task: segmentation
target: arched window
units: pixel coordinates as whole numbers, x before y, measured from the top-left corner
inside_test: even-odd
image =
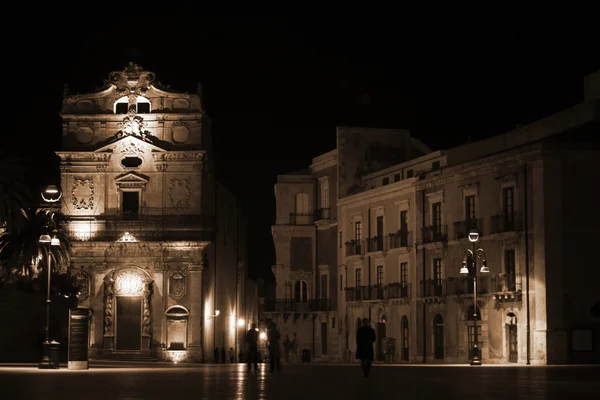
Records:
[[[114,104],[114,113],[117,114],[127,114],[128,110],[128,101],[129,101],[127,96],[126,96],[119,98]]]
[[[175,305],[169,308],[165,313],[167,320],[167,350],[185,350],[187,347],[187,328],[189,315],[189,311],[182,306]]]
[[[131,105],[136,107],[135,108],[136,113],[151,113],[151,104],[150,100],[146,98],[141,96],[136,96],[136,103]],[[126,95],[117,100],[114,104],[114,114],[127,114],[129,111],[129,99]]]
[[[309,198],[308,194],[304,193],[297,193],[295,197],[295,214],[298,215],[308,215],[309,213]]]
[[[402,360],[404,361],[408,361],[409,359],[409,322],[407,316],[403,316],[401,321],[402,337],[401,335],[402,343]]]
[[[308,287],[307,282],[303,280],[300,280],[295,282],[295,289],[294,298],[296,301],[303,302],[307,302],[308,300]]]

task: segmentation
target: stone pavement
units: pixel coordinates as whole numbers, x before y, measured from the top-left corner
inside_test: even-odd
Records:
[[[8,367],[0,365],[0,383],[3,387],[2,400],[23,399],[131,400],[222,399],[297,399],[308,400],[331,399],[421,399],[465,400],[520,399],[594,399],[600,391],[600,366],[487,366],[385,365],[374,365],[370,378],[363,377],[358,365],[333,365],[319,364],[287,365],[281,373],[270,374],[263,364],[258,372],[247,372],[243,364],[207,365],[201,364],[160,366],[151,364],[138,367],[104,368],[92,368],[86,371],[52,370],[39,370],[34,367]]]

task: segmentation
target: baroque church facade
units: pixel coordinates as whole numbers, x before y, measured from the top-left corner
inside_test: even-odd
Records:
[[[245,221],[241,216],[238,199],[215,181],[210,132],[210,122],[202,106],[201,94],[175,93],[157,83],[155,74],[131,63],[122,71],[112,72],[104,89],[95,93],[71,95],[65,94],[61,114],[63,125],[63,148],[59,152],[63,195],[62,212],[69,217],[67,229],[72,242],[72,270],[80,287],[79,304],[91,310],[90,343],[90,358],[138,358],[197,362],[212,361],[214,348],[237,349],[236,354],[243,350],[243,334],[248,324],[256,317],[250,293],[246,293],[247,272],[246,268]]]

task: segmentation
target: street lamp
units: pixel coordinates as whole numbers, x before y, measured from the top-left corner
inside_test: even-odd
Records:
[[[477,319],[477,259],[482,259],[482,265],[479,272],[484,273],[488,273],[489,271],[486,260],[485,251],[481,248],[477,248],[477,243],[480,237],[480,233],[477,229],[473,229],[468,233],[468,238],[472,245],[472,249],[466,250],[464,256],[460,273],[464,275],[471,275],[473,280],[473,296],[474,300],[473,315],[474,328],[473,347],[473,356],[471,361],[471,365],[481,365],[482,362],[479,356],[478,338]]]
[[[48,246],[47,253],[47,288],[46,313],[45,340],[43,344],[44,352],[44,356],[38,366],[39,369],[57,369],[59,366],[52,361],[51,356],[50,323],[51,297],[50,299],[51,281],[51,258],[52,246],[60,246],[60,241],[57,236],[57,230],[55,229],[53,207],[54,204],[59,201],[62,196],[60,189],[54,185],[49,185],[42,191],[41,196],[43,200],[50,204],[50,209],[48,216],[47,227],[48,231],[40,236],[39,243]],[[51,232],[53,236],[50,236],[50,228],[54,228]]]

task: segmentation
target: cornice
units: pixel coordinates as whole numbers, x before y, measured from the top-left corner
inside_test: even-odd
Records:
[[[96,121],[101,122],[113,122],[117,123],[122,121],[124,114],[115,114],[111,113],[101,114],[85,114],[59,113],[64,122],[77,122],[81,121],[92,122]],[[179,113],[174,113],[154,112],[156,113],[143,114],[139,114],[144,116],[144,121],[190,121],[200,119],[205,115],[201,112]]]
[[[522,165],[524,163],[537,160],[541,154],[541,147],[536,146],[518,154],[510,154],[502,153],[481,159],[463,163],[443,170],[444,175],[448,174],[447,176],[426,178],[422,182],[415,185],[417,191],[443,186],[450,183],[507,169]]]
[[[400,194],[408,194],[414,192],[414,184],[419,178],[416,177],[407,179],[387,185],[356,194],[337,199],[338,206],[342,208],[346,206],[352,206],[353,204],[376,198],[377,201],[389,198],[396,197]]]
[[[334,226],[336,226],[338,225],[337,220],[327,219],[323,219],[325,220],[320,220],[315,222],[315,226],[316,225],[318,230],[324,230]]]

